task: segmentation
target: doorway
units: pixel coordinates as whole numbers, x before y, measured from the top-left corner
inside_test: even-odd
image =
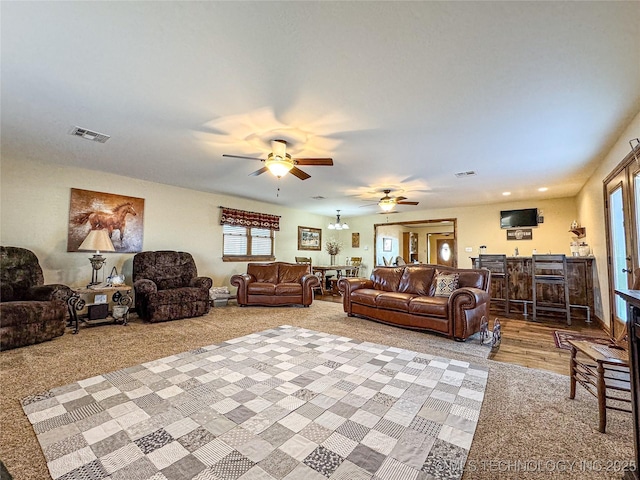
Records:
[[[438,249],[435,238],[447,241],[449,253],[445,253],[446,247],[443,251],[443,262],[445,255],[449,257],[448,263],[440,263],[457,267],[457,258],[456,235],[457,221],[454,217],[444,219],[422,220],[374,224],[374,256],[376,265],[384,265],[384,261],[389,254],[389,248],[384,248],[383,239],[390,245],[398,245],[398,249],[390,254],[401,256],[406,263],[438,263],[437,256]]]
[[[625,301],[615,294],[615,290],[622,290],[629,289],[633,283],[633,272],[639,267],[640,249],[638,238],[640,219],[640,163],[635,159],[634,152],[640,159],[640,146],[636,146],[625,158],[621,163],[604,181],[604,197],[607,241],[609,295],[611,315],[610,320],[612,338],[620,339],[626,332],[627,313]]]

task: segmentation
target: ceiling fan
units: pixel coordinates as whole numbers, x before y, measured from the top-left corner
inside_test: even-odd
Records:
[[[363,205],[363,207],[374,205],[378,205],[384,211],[381,213],[394,213],[396,212],[391,212],[396,205],[418,205],[420,202],[413,202],[405,201],[408,197],[401,196],[393,197],[389,196],[391,189],[384,189],[383,192],[385,195],[375,204]]]
[[[269,171],[278,178],[280,178],[290,172],[299,179],[304,180],[311,178],[309,174],[297,168],[298,165],[313,166],[333,166],[333,160],[330,158],[292,158],[290,154],[286,153],[286,146],[287,142],[284,140],[272,140],[271,145],[273,151],[268,155],[267,159],[263,159],[252,157],[224,154],[223,157],[237,158],[254,160],[258,160],[265,163],[265,166],[249,174],[251,176],[256,176]]]

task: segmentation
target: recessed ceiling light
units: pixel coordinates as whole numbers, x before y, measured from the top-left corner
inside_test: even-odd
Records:
[[[548,190],[548,187],[541,187],[539,188],[538,189],[539,192],[544,192]]]
[[[503,196],[507,196],[511,195],[511,192],[505,191],[507,192],[503,192],[502,194]]]

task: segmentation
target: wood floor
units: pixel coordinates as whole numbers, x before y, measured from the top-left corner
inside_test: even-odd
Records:
[[[595,336],[606,336],[605,332],[598,327],[597,322],[592,322],[590,326],[582,320],[575,320],[570,327],[564,323],[549,319],[542,322],[533,322],[525,319],[521,316],[513,315],[509,318],[499,314],[490,316],[489,328],[492,328],[494,319],[498,317],[501,323],[502,337],[501,345],[490,354],[489,358],[493,360],[520,365],[528,367],[551,371],[569,376],[569,365],[570,351],[556,348],[553,334],[554,330],[569,330]],[[334,295],[325,295],[315,297],[319,300],[341,303],[342,297]]]

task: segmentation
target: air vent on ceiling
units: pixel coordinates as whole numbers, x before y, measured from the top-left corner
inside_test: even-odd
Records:
[[[311,197],[312,199],[317,200],[323,200],[327,198],[322,196],[318,195],[320,196],[315,196]]]
[[[93,131],[83,128],[76,126],[74,126],[69,133],[72,135],[78,136],[85,139],[102,143],[105,143],[111,136]]]
[[[466,171],[464,172],[459,172],[454,174],[455,176],[459,178],[471,176],[475,176],[477,172],[473,171]]]

